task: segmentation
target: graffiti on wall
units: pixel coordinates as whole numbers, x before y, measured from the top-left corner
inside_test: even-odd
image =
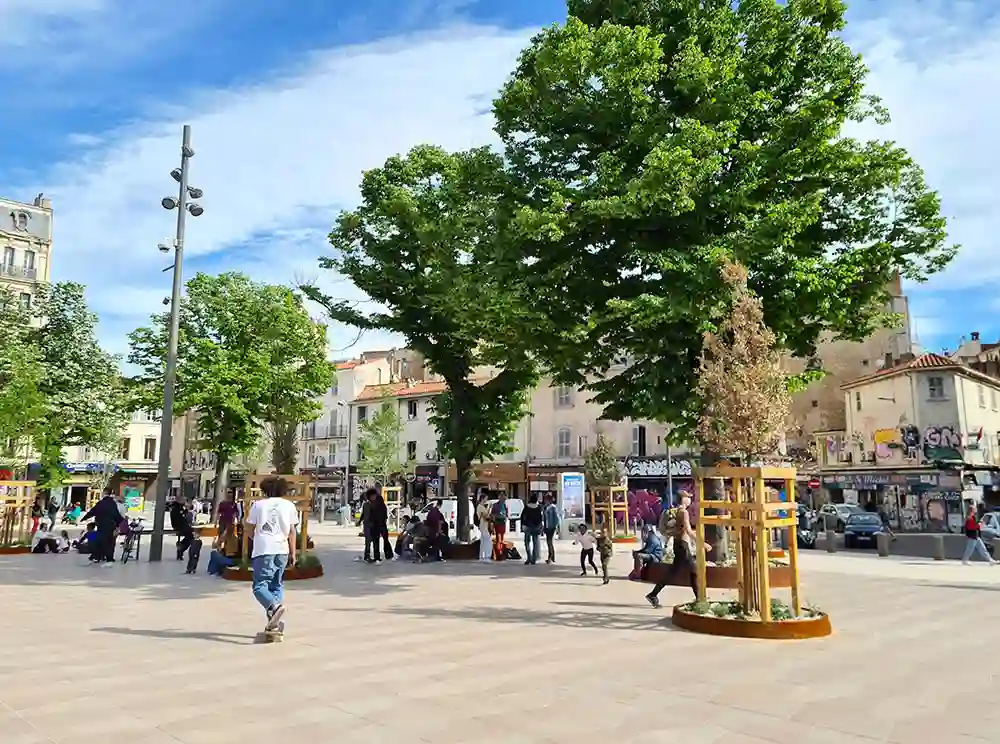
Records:
[[[930,426],[925,429],[922,439],[925,458],[931,460],[962,460],[964,451],[963,444],[963,435],[957,426]]]
[[[917,427],[912,425],[900,427],[900,438],[904,459],[915,461],[919,459],[919,453],[921,442],[921,438],[920,433]]]
[[[892,455],[892,450],[900,445],[900,435],[898,430],[894,428],[892,429],[878,429],[873,432],[873,439],[875,455],[877,459],[889,459]]]

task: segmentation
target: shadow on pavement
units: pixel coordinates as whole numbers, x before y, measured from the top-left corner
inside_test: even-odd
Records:
[[[444,620],[469,620],[505,624],[552,626],[583,629],[650,630],[666,629],[677,630],[663,614],[652,610],[643,614],[628,614],[564,611],[553,611],[513,608],[498,608],[494,607],[453,609],[442,608],[391,607],[380,610],[380,614],[392,614],[423,619]]]
[[[130,636],[145,637],[168,640],[192,640],[207,641],[237,645],[250,645],[254,643],[255,637],[235,634],[170,630],[138,629],[115,627],[99,627],[91,629],[91,632],[107,633]]]
[[[1000,586],[988,584],[959,584],[937,583],[930,583],[922,582],[919,586],[950,589],[959,590],[972,590],[997,592],[1000,591]]]

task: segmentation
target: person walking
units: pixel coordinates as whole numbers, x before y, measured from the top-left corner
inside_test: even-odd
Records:
[[[692,529],[689,509],[691,502],[691,495],[686,492],[681,492],[680,504],[676,511],[670,530],[673,541],[673,560],[669,569],[663,577],[646,596],[647,601],[656,609],[660,606],[658,595],[666,585],[680,573],[686,573],[690,578],[690,585],[696,600],[698,595],[697,579],[695,569],[692,546],[697,538],[697,533]],[[710,547],[706,542],[705,549],[710,551]]]
[[[478,505],[476,511],[476,517],[480,535],[479,562],[490,563],[492,560],[491,513],[490,507],[488,503],[488,495],[485,491],[480,493]]]
[[[362,534],[364,538],[364,546],[363,561],[366,563],[371,563],[372,528],[371,521],[371,517],[374,499],[374,489],[370,489],[363,495],[359,520],[362,528]]]
[[[544,526],[544,530],[546,539],[547,555],[546,563],[550,564],[555,562],[556,558],[554,542],[554,538],[560,526],[560,517],[554,494],[548,493],[545,498],[546,505],[543,512]]]
[[[527,504],[523,507],[521,517],[521,525],[523,530],[526,556],[525,565],[536,565],[540,554],[540,537],[543,529],[544,519],[543,507],[539,504],[537,495],[532,493]]]
[[[47,514],[49,521],[49,529],[52,533],[56,530],[58,515],[60,509],[60,505],[55,496],[50,495],[48,500],[47,509]]]
[[[597,543],[597,539],[588,529],[586,523],[581,523],[578,527],[578,535],[574,543],[581,546],[580,562],[581,572],[580,576],[587,576],[587,562],[593,570],[595,577],[598,573],[598,569],[594,561],[594,550]]]
[[[265,497],[254,502],[246,519],[246,524],[253,530],[251,564],[252,568],[252,594],[264,609],[267,617],[265,631],[273,631],[281,627],[281,619],[285,613],[283,576],[286,568],[296,563],[296,529],[299,523],[298,511],[293,503],[284,497],[287,491],[287,482],[279,478],[270,478],[260,484]]]
[[[177,561],[183,560],[185,553],[195,540],[195,536],[191,521],[191,512],[188,508],[183,496],[179,495],[169,506],[169,512],[171,527],[177,537],[176,552]]]
[[[38,497],[32,504],[31,513],[31,525],[30,534],[33,539],[40,526],[40,521],[43,516],[44,512],[42,505],[42,497]]]
[[[996,561],[991,557],[982,539],[980,522],[974,504],[970,503],[968,506],[964,526],[966,544],[962,559],[962,563],[966,566],[974,553],[978,554],[982,559],[991,565],[996,565]]]
[[[608,534],[606,529],[602,527],[597,538],[597,549],[600,557],[603,581],[601,582],[606,586],[609,582],[609,566],[610,560],[613,554],[613,540]]]
[[[82,518],[82,522],[93,520],[96,527],[96,536],[90,558],[91,562],[109,565],[114,563],[114,556],[117,533],[122,518],[112,492],[106,490],[102,497]]]

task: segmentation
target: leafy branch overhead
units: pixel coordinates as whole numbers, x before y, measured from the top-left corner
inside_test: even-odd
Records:
[[[509,194],[517,204],[514,234],[502,242],[504,262],[546,317],[525,326],[561,381],[593,390],[607,417],[669,421],[681,439],[695,432],[702,408],[693,391],[704,333],[717,331],[718,299],[729,292],[717,269],[728,258],[749,268],[748,287],[764,301],[764,320],[779,349],[809,359],[822,336],[861,340],[885,322],[886,285],[898,274],[917,282],[942,269],[954,257],[956,247],[948,245],[939,200],[908,153],[892,142],[862,141],[844,134],[844,124],[886,119],[880,103],[864,91],[866,68],[842,38],[844,4],[805,0],[717,2],[570,0],[567,23],[545,29],[532,40],[493,107],[510,171]],[[606,374],[623,355],[632,361],[620,374]]]
[[[738,264],[728,263],[720,270],[724,281],[731,291],[731,306],[717,333],[706,332],[699,368],[697,393],[705,406],[697,428],[700,441],[722,454],[736,454],[749,458],[772,453],[777,449],[781,435],[786,431],[791,401],[786,376],[782,370],[773,332],[765,325],[762,302],[747,287],[747,270]]]

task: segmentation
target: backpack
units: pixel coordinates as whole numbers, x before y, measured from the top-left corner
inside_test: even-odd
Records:
[[[682,507],[673,507],[664,511],[660,518],[659,531],[662,535],[666,536],[671,534],[677,529],[678,521],[680,518],[680,511]]]
[[[498,501],[493,504],[491,512],[491,516],[494,522],[503,522],[507,520],[507,508],[505,503],[498,500]]]

